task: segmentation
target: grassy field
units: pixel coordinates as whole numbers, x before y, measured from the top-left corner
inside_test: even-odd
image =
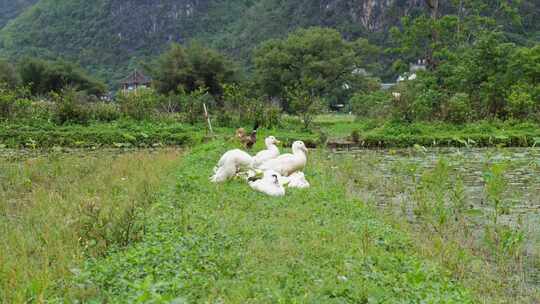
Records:
[[[87,258],[101,256],[113,248],[122,248],[141,238],[144,230],[145,217],[161,186],[168,181],[168,173],[172,164],[180,161],[178,151],[167,150],[158,152],[140,152],[121,154],[99,152],[70,155],[54,154],[14,161],[0,159],[0,303],[43,303],[57,295],[67,294],[70,289],[70,278]]]
[[[42,156],[0,160],[0,302],[13,303],[33,302],[144,303],[217,303],[532,303],[540,298],[533,286],[524,285],[517,267],[526,267],[520,257],[521,236],[499,224],[491,226],[492,247],[483,246],[471,232],[480,227],[468,223],[470,214],[460,204],[460,189],[442,168],[418,172],[405,165],[396,167],[396,174],[392,179],[379,175],[372,158],[340,160],[321,150],[311,153],[306,173],[313,187],[307,190],[290,190],[285,198],[270,198],[254,192],[240,180],[220,185],[211,184],[208,180],[212,168],[222,152],[235,146],[222,138],[231,129],[221,129],[217,140],[196,146],[181,155],[177,150],[144,150],[122,154],[101,150],[64,154],[52,151]],[[405,221],[405,214],[393,211],[387,214],[370,205],[366,195],[380,190],[397,193],[408,191],[400,180],[416,177],[397,175],[399,170],[409,174],[416,173],[422,176],[413,192],[417,222]],[[501,185],[496,168],[490,168],[493,178],[488,184],[488,203],[499,199]],[[261,130],[261,138],[271,133],[286,141],[295,139],[295,131]],[[255,150],[263,148],[260,140]],[[351,120],[342,124],[359,124]]]
[[[243,181],[235,181],[222,185],[209,184],[208,176],[221,151],[227,150],[222,141],[194,148],[186,157],[176,171],[176,184],[170,188],[152,211],[144,238],[126,250],[113,252],[105,258],[92,260],[78,278],[79,299],[92,302],[170,303],[172,301],[194,303],[473,303],[473,296],[436,263],[423,261],[410,237],[377,218],[376,214],[360,201],[348,197],[345,188],[328,167],[324,154],[313,154],[307,173],[313,186],[308,190],[290,190],[285,198],[270,198],[254,192]]]

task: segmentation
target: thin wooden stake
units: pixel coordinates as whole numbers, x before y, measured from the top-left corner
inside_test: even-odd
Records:
[[[205,111],[205,117],[207,121],[209,128],[211,134],[213,135],[213,131],[210,118],[209,117],[206,105],[207,104],[203,103],[204,113]]]

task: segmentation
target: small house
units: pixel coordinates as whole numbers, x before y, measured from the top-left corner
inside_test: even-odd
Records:
[[[415,80],[417,77],[417,72],[419,71],[423,71],[427,70],[426,60],[425,59],[421,59],[416,63],[410,63],[409,66],[409,72],[403,74],[398,77],[397,81],[398,83],[403,81],[410,80]]]
[[[141,71],[136,70],[126,78],[120,82],[122,90],[127,91],[131,91],[136,90],[140,88],[149,88],[151,83],[151,79],[142,73]]]

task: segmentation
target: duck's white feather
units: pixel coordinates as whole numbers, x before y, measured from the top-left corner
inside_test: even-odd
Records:
[[[292,154],[283,154],[278,157],[274,159],[269,160],[263,163],[259,168],[264,171],[269,170],[273,170],[277,172],[283,176],[289,176],[295,172],[303,170],[307,162],[307,154],[306,156],[307,149],[302,141],[298,141],[294,143],[292,148],[293,152]]]
[[[259,152],[255,155],[254,160],[254,166],[257,167],[269,160],[277,158],[280,155],[279,148],[275,145],[280,142],[273,136],[269,136],[265,140],[266,149]]]
[[[249,169],[253,167],[253,158],[247,153],[238,149],[230,150],[223,154],[214,170],[214,175],[210,179],[211,181],[216,183],[223,182],[235,176],[240,169],[245,168]]]
[[[287,178],[289,179],[288,186],[290,188],[309,188],[311,184],[307,181],[303,172],[296,172],[294,173]]]
[[[285,190],[283,186],[279,180],[280,176],[278,172],[271,170],[269,170],[264,172],[263,178],[249,183],[250,187],[256,191],[261,192],[270,196],[285,196]]]

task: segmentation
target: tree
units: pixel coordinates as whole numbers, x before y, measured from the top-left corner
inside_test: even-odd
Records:
[[[48,61],[31,58],[26,58],[20,62],[18,68],[24,86],[29,86],[33,95],[46,94],[53,92],[59,93],[66,88],[72,88],[79,91],[83,91],[88,94],[98,96],[102,95],[106,92],[107,88],[105,84],[91,76],[79,66],[73,63],[62,61]]]
[[[286,87],[302,87],[302,90],[307,90],[311,96],[318,96],[329,100],[338,95],[340,90],[347,90],[345,84],[353,83],[366,77],[360,73],[352,73],[362,66],[361,54],[362,48],[368,45],[366,41],[355,44],[345,41],[337,31],[332,29],[312,27],[314,28],[297,30],[284,39],[276,39],[265,42],[254,51],[254,58],[256,81],[264,93],[270,97],[282,99],[285,110],[291,111],[289,106],[290,100]],[[304,86],[309,81],[309,87]]]
[[[20,77],[16,69],[13,65],[6,61],[2,60],[0,60],[0,84],[3,84],[10,88],[14,88],[20,85],[21,81]]]
[[[302,85],[295,87],[290,87],[286,88],[288,96],[290,100],[290,108],[292,113],[298,115],[302,120],[305,129],[307,130],[311,125],[315,116],[319,114],[323,110],[324,106],[321,97],[313,94],[313,91],[310,92],[306,87],[306,85]]]
[[[210,94],[218,98],[222,96],[223,92],[223,84],[230,83],[237,81],[237,73],[232,62],[216,51],[204,47],[196,42],[186,47],[176,44],[171,45],[170,49],[159,57],[155,65],[150,69],[157,91],[163,94],[168,94],[172,92],[178,94],[184,92],[191,93],[203,88],[207,89]]]

